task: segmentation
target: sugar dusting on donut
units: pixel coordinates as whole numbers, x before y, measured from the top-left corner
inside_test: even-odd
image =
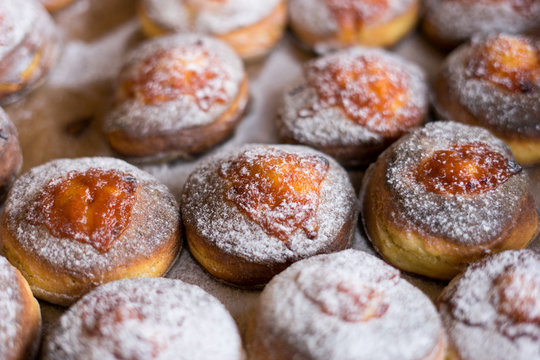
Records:
[[[0,357],[4,359],[8,358],[16,345],[23,330],[19,321],[21,312],[23,311],[23,306],[21,293],[15,269],[5,258],[0,256],[0,313],[2,317],[2,321],[0,321],[0,338],[2,342],[2,346],[0,346]]]
[[[457,344],[463,359],[517,359],[522,360],[535,358],[539,355],[540,326],[540,255],[527,249],[520,251],[506,251],[485,259],[472,265],[442,293],[440,300],[440,307],[452,341]]]
[[[5,0],[0,2],[0,59],[7,55],[18,45],[22,42],[25,37],[30,31],[38,16],[48,16],[43,9],[40,12],[40,7],[32,1],[23,1]]]
[[[161,278],[139,278],[108,283],[84,297],[61,317],[57,328],[53,330],[45,347],[46,359],[75,359],[82,353],[89,359],[115,358],[136,360],[151,359],[212,359],[239,360],[241,356],[241,343],[235,323],[223,305],[217,300],[196,286],[187,284],[181,281]]]
[[[394,214],[396,223],[404,225],[411,221],[427,233],[443,237],[456,244],[469,245],[478,245],[497,237],[513,219],[524,196],[528,195],[528,181],[525,172],[521,171],[493,189],[471,196],[467,194],[440,194],[428,191],[425,185],[416,179],[415,174],[417,168],[436,151],[450,149],[455,146],[464,145],[473,143],[484,144],[491,150],[499,153],[509,160],[514,161],[510,151],[504,143],[497,139],[486,130],[452,122],[437,122],[428,124],[423,128],[419,129],[404,137],[387,150],[385,157],[387,161],[385,181],[396,202],[396,206],[400,209],[401,215]]]

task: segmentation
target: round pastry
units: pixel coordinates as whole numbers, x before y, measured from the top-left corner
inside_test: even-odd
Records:
[[[357,250],[347,250],[338,253],[313,257],[296,263],[274,278],[264,289],[256,306],[248,328],[246,345],[250,359],[284,360],[289,359],[334,360],[364,359],[443,360],[446,354],[447,340],[439,315],[428,297],[401,277],[399,271],[373,256]]]
[[[21,272],[38,298],[60,305],[68,305],[93,288],[106,282],[123,278],[163,275],[176,258],[180,248],[179,236],[180,230],[178,207],[174,198],[167,188],[150,175],[120,160],[109,158],[81,158],[56,160],[34,168],[17,180],[9,193],[2,216],[0,232],[2,249],[7,257]]]
[[[222,304],[215,298],[196,286],[187,284],[179,280],[160,278],[140,278],[120,280],[101,286],[85,296],[66,312],[62,315],[56,328],[50,333],[44,346],[44,359],[49,360],[58,359],[71,360],[80,359],[82,353],[87,360],[116,359],[144,360],[149,359],[176,359],[180,360],[207,359],[243,360],[243,353],[241,341],[235,322]]]
[[[227,43],[245,60],[251,60],[259,58],[267,54],[270,50],[282,37],[286,22],[286,7],[285,0],[260,0],[256,1],[244,0],[141,0],[139,8],[139,17],[143,31],[148,36],[156,36],[174,32],[186,33],[191,32],[211,35]]]
[[[354,45],[377,46],[389,46],[394,44],[407,34],[414,26],[417,20],[419,11],[419,0],[289,0],[288,6],[289,10],[290,25],[294,33],[305,45],[319,53]]]
[[[59,35],[51,18],[42,5],[33,0],[0,0],[0,53],[0,104],[5,104],[15,101],[27,92],[41,84],[58,57],[60,46]]]
[[[450,279],[470,263],[492,253],[508,249],[523,249],[535,235],[538,227],[538,218],[527,176],[504,143],[483,129],[453,122],[435,122],[415,131],[399,140],[387,149],[369,169],[365,177],[361,199],[363,206],[363,219],[367,234],[377,251],[389,262],[400,269],[438,279]]]
[[[423,31],[434,43],[444,49],[450,49],[471,38],[478,33],[492,33],[503,32],[518,33],[525,32],[540,28],[540,2],[533,0],[425,0],[424,5],[424,14],[422,24]]]
[[[128,58],[120,73],[116,94],[115,105],[105,122],[105,132],[112,148],[128,158],[141,161],[166,160],[180,156],[188,157],[202,152],[224,140],[230,136],[241,119],[249,98],[248,81],[241,61],[227,45],[218,40],[198,35],[185,34],[159,38],[144,44],[133,52]]]
[[[436,81],[435,90],[435,106],[442,117],[474,125],[485,127],[508,144],[519,162],[523,164],[532,164],[540,162],[540,87],[540,40],[521,36],[500,34],[474,38],[471,43],[455,50],[444,63]]]
[[[537,359],[540,353],[540,255],[530,250],[502,252],[472,265],[460,276],[453,280],[444,290],[439,299],[439,309],[444,324],[448,332],[450,348],[448,360],[505,360],[509,359],[522,360]]]
[[[75,0],[40,0],[40,1],[48,11],[55,11],[65,7],[73,2]]]
[[[302,75],[285,92],[282,111],[278,119],[278,131],[283,142],[306,144],[332,156],[345,166],[363,165],[374,161],[379,153],[404,133],[413,128],[422,124],[426,119],[428,103],[427,87],[423,71],[417,66],[393,54],[381,50],[355,47],[312,60],[304,65]]]
[[[210,157],[202,162],[189,177],[184,187],[181,207],[188,244],[192,254],[207,271],[218,279],[237,286],[254,287],[263,285],[293,262],[313,255],[341,250],[350,245],[357,217],[357,203],[353,189],[347,174],[340,165],[327,156],[306,147],[287,145],[248,145]]]
[[[36,353],[39,343],[41,324],[41,318],[39,304],[33,296],[28,284],[19,271],[8,262],[5,258],[0,256],[0,316],[2,320],[0,323],[0,358],[6,360],[16,360],[33,359]]]
[[[17,129],[11,121],[6,113],[0,108],[0,201],[3,201],[9,189],[16,177],[22,165],[22,152],[18,140],[18,136]]]

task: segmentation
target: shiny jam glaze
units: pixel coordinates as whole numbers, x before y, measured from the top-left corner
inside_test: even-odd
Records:
[[[319,156],[291,154],[280,150],[265,154],[256,154],[249,157],[244,154],[232,161],[224,164],[219,169],[219,175],[227,181],[226,199],[234,203],[241,211],[258,224],[268,234],[276,237],[283,241],[287,241],[290,235],[298,228],[302,228],[310,239],[316,237],[318,229],[318,225],[315,218],[318,206],[320,188],[328,170],[329,164],[327,160]]]
[[[540,325],[540,281],[535,274],[529,274],[515,269],[507,272],[499,277],[495,282],[495,287],[498,297],[498,311],[507,316],[517,323],[535,323]]]
[[[330,10],[339,24],[344,29],[353,29],[360,28],[365,23],[373,23],[382,17],[389,7],[388,0],[326,0],[327,5]]]
[[[423,184],[429,191],[440,194],[463,195],[470,195],[485,192],[495,188],[506,181],[513,175],[520,172],[521,168],[517,163],[508,160],[502,155],[490,149],[485,143],[471,143],[455,146],[448,150],[440,150],[435,152],[418,167],[414,174],[417,182]]]
[[[489,40],[475,51],[467,66],[467,73],[469,77],[476,78],[488,81],[506,90],[525,93],[538,90],[540,82],[540,56],[539,49],[535,47],[531,41],[527,39],[505,35],[500,35]]]
[[[211,54],[200,44],[193,44],[182,48],[161,49],[144,59],[140,64],[136,64],[134,72],[127,78],[122,81],[117,99],[118,103],[130,99],[135,99],[144,104],[152,105],[177,99],[184,96],[190,96],[195,100],[200,109],[206,111],[216,103],[226,103],[228,99],[224,85],[229,78],[219,58]]]
[[[128,175],[112,170],[90,169],[84,172],[73,171],[61,178],[51,180],[44,188],[30,214],[30,218],[33,223],[45,225],[54,237],[73,239],[90,245],[100,252],[107,252],[129,224],[132,209],[135,203],[137,185],[136,180]]]
[[[322,65],[315,63],[308,65],[305,72],[308,84],[316,90],[323,107],[340,106],[351,120],[371,131],[385,134],[389,136],[397,136],[413,125],[419,115],[420,109],[407,111],[397,116],[397,112],[406,106],[408,101],[407,84],[403,73],[394,67],[375,56],[358,56],[352,60],[348,59],[341,60],[337,58]]]

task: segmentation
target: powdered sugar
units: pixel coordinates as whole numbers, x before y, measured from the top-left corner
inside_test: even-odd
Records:
[[[338,233],[356,207],[355,195],[347,174],[334,160],[327,158],[330,165],[320,187],[318,207],[314,216],[318,225],[316,237],[310,238],[302,229],[298,229],[291,234],[286,242],[265,232],[261,226],[249,218],[236,206],[226,200],[226,180],[218,174],[218,170],[224,163],[233,161],[245,153],[269,154],[277,150],[300,155],[325,156],[320,153],[305,147],[280,145],[267,146],[263,145],[246,145],[205,159],[187,180],[182,197],[182,212],[184,221],[197,230],[197,235],[209,240],[222,251],[251,261],[260,262],[271,261],[280,263],[297,260],[317,253],[334,241]]]
[[[387,161],[385,184],[395,199],[396,210],[391,217],[398,223],[406,224],[412,223],[428,234],[442,237],[457,244],[474,245],[486,243],[499,236],[520,209],[523,199],[529,195],[528,179],[524,171],[512,176],[508,180],[494,189],[470,196],[466,195],[437,194],[429,191],[415,179],[414,170],[435,151],[451,149],[454,145],[477,143],[484,143],[493,151],[499,152],[509,160],[513,162],[513,157],[505,144],[490,134],[487,130],[451,122],[428,123],[424,128],[419,129],[404,137],[387,150],[378,161]]]
[[[187,284],[179,280],[156,278],[140,278],[118,281],[106,284],[84,297],[61,317],[57,328],[51,333],[45,346],[45,359],[79,359],[82,353],[86,359],[187,359],[191,360],[206,359],[240,360],[242,356],[241,341],[234,321],[220,302],[196,286]]]
[[[44,9],[31,0],[21,0],[17,1],[11,0],[2,0],[0,3],[0,59],[3,58],[21,43],[27,34],[31,32],[32,26],[36,21],[39,16],[49,16]]]
[[[463,360],[479,360],[488,359],[493,360],[512,359],[521,360],[537,358],[540,354],[540,257],[537,253],[527,250],[520,251],[506,251],[485,259],[472,265],[446,288],[440,298],[440,311],[451,339]]]
[[[130,98],[124,99],[122,93],[123,89],[119,88],[117,92],[121,101],[108,116],[104,125],[106,132],[121,130],[140,135],[175,131],[192,127],[205,125],[214,121],[229,108],[230,104],[235,100],[245,75],[242,62],[231,48],[218,40],[199,35],[190,34],[158,38],[144,44],[129,55],[119,77],[119,85],[135,81],[148,58],[164,51],[172,51],[177,48],[180,53],[186,52],[191,53],[196,51],[199,56],[205,56],[218,62],[219,68],[223,73],[212,78],[193,95],[181,94],[166,101],[145,103],[136,98]],[[203,66],[212,65],[205,61],[193,61],[188,64],[190,71],[201,72],[214,70]],[[144,85],[149,89],[155,88],[160,90],[159,77]],[[208,99],[217,97],[223,101],[208,102]],[[166,81],[165,74],[158,75]]]
[[[23,331],[20,320],[22,313],[25,309],[23,307],[21,291],[17,276],[15,269],[4,257],[0,256],[0,316],[2,320],[0,323],[0,358],[8,360],[15,350],[15,346],[18,344]]]
[[[253,25],[267,16],[277,7],[281,0],[200,0],[143,0],[142,5],[151,20],[167,30],[177,32],[193,32],[216,35],[223,34],[248,26]]]
[[[254,319],[253,335],[265,346],[271,346],[273,337],[278,337],[300,359],[397,359],[434,359],[436,354],[445,344],[441,322],[433,305],[423,293],[401,278],[398,271],[377,258],[357,250],[348,250],[337,253],[313,257],[294,264],[273,279],[266,287],[260,297]],[[335,312],[352,314],[360,308],[365,316],[361,318],[344,318]],[[251,338],[247,348],[249,353],[254,342]],[[327,294],[316,290],[322,286]],[[257,360],[257,353],[250,353]]]
[[[179,225],[178,208],[174,199],[165,186],[160,184],[150,175],[120,160],[109,158],[80,158],[75,160],[63,159],[53,161],[32,169],[16,181],[7,199],[3,215],[8,230],[28,256],[32,257],[53,267],[60,273],[67,274],[86,283],[99,284],[104,274],[120,266],[126,266],[136,259],[149,257],[153,249],[158,249],[165,245],[178,229]],[[42,189],[52,179],[63,177],[70,171],[83,172],[91,168],[105,170],[113,169],[135,177],[137,184],[137,197],[131,213],[131,222],[107,252],[102,253],[89,244],[82,243],[71,239],[53,237],[45,226],[33,224],[28,219],[29,209],[38,197]]]

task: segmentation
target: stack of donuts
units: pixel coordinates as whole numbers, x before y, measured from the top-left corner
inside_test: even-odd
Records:
[[[350,360],[354,359],[459,360],[540,359],[540,256],[537,244],[540,146],[540,3],[534,0],[171,0],[0,0],[0,106],[0,172],[0,317],[0,359],[113,359]],[[38,149],[30,134],[55,134],[60,152]],[[92,102],[90,117],[62,124],[63,113]],[[418,59],[413,46],[426,48],[441,59],[437,72]],[[84,152],[72,151],[68,145],[86,139]],[[40,117],[61,116],[33,129]],[[89,27],[82,38],[75,28]],[[63,108],[75,96],[81,101]],[[113,7],[123,14],[106,14]]]

